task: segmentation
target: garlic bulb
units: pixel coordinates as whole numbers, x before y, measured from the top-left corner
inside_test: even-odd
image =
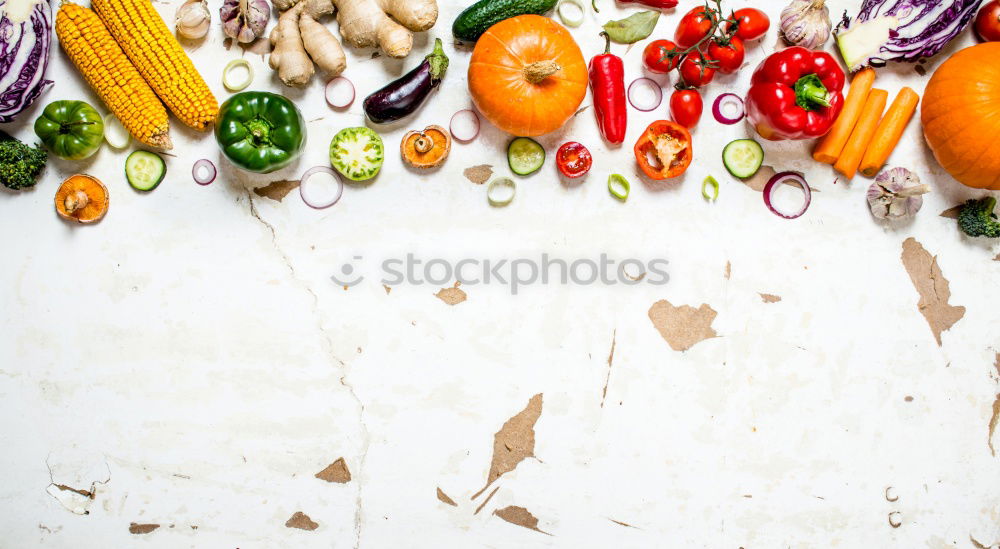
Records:
[[[869,188],[867,192],[867,200],[873,216],[879,219],[901,220],[913,217],[921,209],[923,200],[921,195],[930,191],[929,185],[921,184],[918,176],[905,168],[893,168],[884,171],[878,175],[875,181]]]
[[[225,0],[220,12],[224,32],[228,37],[236,39],[239,43],[247,43],[252,42],[264,33],[270,16],[270,6],[267,0]]]
[[[829,10],[825,5],[825,0],[793,0],[791,4],[784,8],[781,14],[779,30],[780,35],[787,44],[793,46],[800,46],[810,49],[817,49],[823,46],[831,35],[832,25],[829,14]]]
[[[175,16],[175,26],[177,34],[183,38],[190,39],[200,39],[206,35],[210,27],[211,19],[206,0],[186,0],[177,10]]]

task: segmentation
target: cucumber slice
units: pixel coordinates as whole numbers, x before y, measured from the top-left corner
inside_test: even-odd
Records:
[[[723,151],[723,162],[727,170],[735,177],[743,179],[749,178],[756,174],[763,162],[764,158],[764,151],[759,143],[751,139],[742,139],[733,141],[726,146]]]
[[[507,154],[509,166],[514,173],[518,175],[529,175],[539,170],[545,162],[545,152],[543,147],[531,138],[524,137],[520,137],[513,140],[509,145]]]
[[[160,156],[151,152],[139,150],[133,152],[127,157],[125,165],[125,175],[130,185],[134,188],[141,191],[150,191],[157,187],[164,178],[166,173],[166,164]]]

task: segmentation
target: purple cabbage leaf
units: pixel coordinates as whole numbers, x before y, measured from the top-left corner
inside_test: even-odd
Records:
[[[51,9],[47,0],[0,0],[0,123],[10,122],[21,112],[28,108],[53,82],[44,78],[49,60],[52,36]]]

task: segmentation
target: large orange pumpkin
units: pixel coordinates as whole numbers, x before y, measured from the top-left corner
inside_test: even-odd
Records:
[[[938,68],[929,82],[924,96],[921,116],[925,138],[940,165],[956,179],[969,187],[1000,190],[1000,85],[1000,41],[976,45],[958,52]]]
[[[478,110],[498,128],[518,136],[537,136],[557,130],[576,112],[585,97],[588,83],[588,70],[580,48],[566,29],[551,19],[535,15],[522,15],[505,20],[491,27],[478,40],[471,58],[468,74],[468,84],[472,98]]]

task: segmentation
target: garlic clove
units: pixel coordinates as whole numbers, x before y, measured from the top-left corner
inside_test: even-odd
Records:
[[[183,38],[190,39],[200,39],[206,35],[210,27],[211,17],[207,4],[204,0],[186,0],[177,10],[175,14],[175,26],[177,34]]]

